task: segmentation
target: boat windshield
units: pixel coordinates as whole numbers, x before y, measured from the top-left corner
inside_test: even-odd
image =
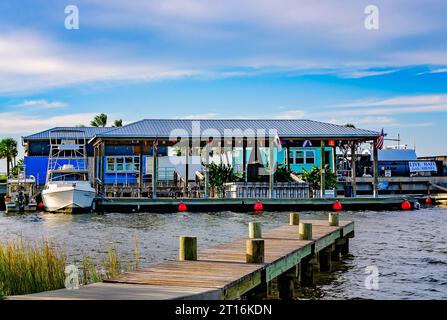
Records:
[[[53,173],[52,176],[52,181],[86,181],[88,180],[87,173],[81,173],[74,172],[72,173]]]

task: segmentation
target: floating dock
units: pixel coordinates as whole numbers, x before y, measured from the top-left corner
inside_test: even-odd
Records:
[[[20,296],[9,297],[9,299],[43,299],[47,300],[86,299],[211,299],[215,300],[248,299],[254,298],[261,299],[272,298],[271,284],[276,283],[276,294],[273,298],[288,299],[296,298],[298,287],[315,285],[315,272],[330,272],[333,268],[332,261],[339,261],[349,248],[349,238],[354,237],[354,223],[349,221],[338,221],[338,214],[329,214],[329,220],[308,220],[299,222],[299,215],[291,213],[290,224],[262,232],[259,223],[251,223],[249,237],[240,239],[211,248],[199,251],[196,248],[201,246],[200,240],[193,237],[180,237],[179,260],[170,260],[145,267],[133,272],[127,272],[101,283],[97,283],[72,290],[65,289]]]
[[[144,198],[97,198],[95,211],[100,212],[120,212],[124,213],[141,212],[155,212],[159,213],[168,212],[177,212],[179,204],[183,202],[186,205],[189,212],[214,212],[227,210],[237,212],[252,212],[254,204],[259,200],[262,202],[264,211],[293,211],[297,212],[306,211],[331,211],[335,201],[339,201],[342,205],[344,210],[400,210],[403,201],[407,200],[414,206],[417,201],[417,197],[411,197],[401,195],[397,196],[365,197],[345,198],[341,197],[337,198],[267,199],[269,198],[226,198],[218,199],[211,198],[207,199],[201,198],[160,198],[156,199]]]

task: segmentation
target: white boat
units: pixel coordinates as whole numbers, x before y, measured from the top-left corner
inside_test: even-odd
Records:
[[[7,213],[20,212],[35,212],[37,209],[37,203],[35,198],[36,194],[36,182],[33,176],[26,177],[24,172],[20,172],[19,177],[15,178],[7,178],[7,193],[4,199],[6,211]]]
[[[86,139],[78,136],[70,130],[71,135],[64,130],[59,130],[56,132],[50,132],[50,153],[47,174],[47,181],[44,190],[42,190],[42,198],[45,209],[50,212],[77,213],[91,210],[96,196],[96,192],[88,179],[87,160],[85,146],[86,148]],[[68,139],[66,138],[74,135],[75,139]],[[83,132],[77,131],[78,135]]]

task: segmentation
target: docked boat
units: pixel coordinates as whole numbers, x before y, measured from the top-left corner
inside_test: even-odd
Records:
[[[88,211],[92,209],[93,204],[96,194],[96,192],[88,178],[87,160],[86,151],[86,138],[79,139],[78,135],[84,133],[80,130],[77,135],[70,130],[71,135],[65,131],[58,130],[50,133],[50,153],[48,162],[47,179],[45,187],[42,191],[42,199],[46,211],[52,212],[75,213]],[[66,139],[72,135],[76,139]]]
[[[36,179],[32,176],[27,177],[23,175],[19,174],[19,177],[15,178],[7,178],[7,193],[4,198],[6,213],[17,213],[34,212],[37,210],[36,191]]]

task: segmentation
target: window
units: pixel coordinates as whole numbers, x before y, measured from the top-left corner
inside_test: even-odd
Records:
[[[315,152],[313,151],[306,151],[306,164],[315,164]]]
[[[313,150],[291,150],[289,153],[289,164],[301,164],[299,165],[306,164],[315,164],[315,151]]]
[[[140,165],[139,160],[139,156],[109,156],[111,157],[107,157],[107,172],[132,172],[139,171]]]
[[[108,158],[107,159],[107,171],[115,171],[115,158],[110,157]]]

